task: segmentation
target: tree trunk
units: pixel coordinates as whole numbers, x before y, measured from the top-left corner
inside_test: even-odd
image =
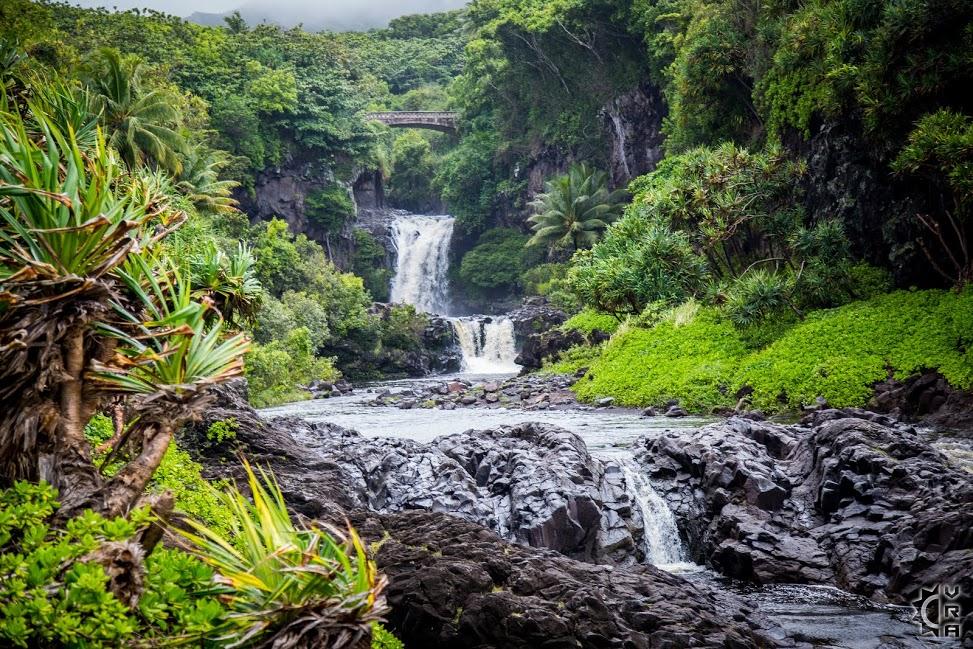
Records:
[[[142,438],[142,448],[139,456],[128,463],[106,484],[103,490],[103,514],[110,516],[118,516],[127,514],[142,494],[155,471],[159,466],[173,436],[173,426],[168,422],[148,422],[145,426]]]
[[[60,415],[54,436],[53,456],[40,458],[39,477],[49,482],[58,490],[61,506],[56,517],[58,521],[64,521],[86,508],[98,509],[93,497],[103,485],[103,481],[90,456],[90,447],[84,435],[84,428],[94,409],[94,404],[87,403],[84,397],[83,373],[86,363],[84,344],[84,329],[80,327],[67,335],[61,347],[64,364],[65,379],[60,386]]]

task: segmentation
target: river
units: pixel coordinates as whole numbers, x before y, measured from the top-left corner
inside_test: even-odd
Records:
[[[445,377],[388,382],[362,386],[352,395],[283,405],[261,411],[264,416],[300,416],[310,421],[329,422],[356,430],[365,436],[404,438],[427,442],[441,435],[531,421],[540,421],[558,425],[574,432],[583,438],[594,456],[624,462],[630,455],[629,446],[638,436],[673,428],[699,426],[709,422],[709,418],[691,417],[677,419],[640,417],[637,412],[621,409],[604,409],[528,411],[504,408],[412,409],[365,405],[376,393],[387,389],[397,391],[434,381],[441,382]],[[738,594],[789,632],[798,633],[818,646],[852,649],[876,649],[880,647],[907,647],[946,646],[917,638],[917,627],[911,620],[912,608],[880,605],[863,598],[831,587],[799,585],[782,585],[758,587],[729,580],[705,568],[680,561],[673,562],[661,565],[693,581],[701,581]],[[461,378],[485,379],[464,373]]]

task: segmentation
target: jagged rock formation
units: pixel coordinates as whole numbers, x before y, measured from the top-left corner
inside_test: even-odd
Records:
[[[944,583],[960,585],[967,594],[966,611],[973,612],[973,479],[922,439],[913,429],[896,424],[891,418],[862,411],[817,411],[803,426],[783,426],[737,418],[695,430],[671,431],[656,439],[640,439],[638,460],[650,476],[664,481],[659,483],[697,560],[706,560],[724,574],[760,583],[791,582],[834,584],[879,600],[909,601],[921,587]]]
[[[508,544],[481,526],[444,514],[412,511],[386,516],[366,516],[353,521],[367,538],[381,539],[375,561],[391,581],[386,593],[391,608],[390,625],[408,646],[444,649],[501,649],[643,647],[754,647],[795,646],[777,628],[773,634],[760,628],[770,626],[764,618],[738,600],[646,565],[617,569],[578,562],[549,551]]]
[[[533,425],[446,437],[427,447],[407,440],[368,440],[351,431],[292,418],[265,421],[246,405],[244,382],[224,386],[205,420],[185,433],[180,443],[194,452],[212,476],[231,476],[240,470],[231,456],[240,449],[254,462],[272,468],[293,511],[340,524],[348,516],[373,549],[378,566],[389,578],[390,625],[409,647],[524,649],[539,647],[754,647],[795,646],[778,627],[770,631],[768,621],[736,598],[645,565],[624,568],[578,562],[554,551],[510,543],[468,517],[489,516],[496,499],[507,504],[492,511],[511,511],[515,501],[522,511],[506,525],[527,540],[547,543],[583,557],[607,546],[595,529],[600,523],[597,502],[615,481],[570,432]],[[238,421],[235,448],[207,441],[205,431],[210,422],[233,417]],[[451,510],[459,516],[416,508]]]

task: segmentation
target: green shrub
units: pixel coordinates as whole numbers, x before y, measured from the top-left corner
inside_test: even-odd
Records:
[[[376,623],[372,628],[372,636],[371,649],[404,649],[403,643],[390,632],[381,625]]]
[[[318,190],[309,194],[306,198],[304,203],[306,216],[314,223],[320,226],[330,233],[337,233],[349,219],[354,217],[355,211],[354,204],[347,189],[342,186],[335,185],[327,188]]]
[[[256,408],[309,398],[309,393],[300,387],[316,380],[337,380],[341,375],[335,367],[333,359],[315,357],[309,330],[305,327],[300,327],[290,332],[286,340],[276,340],[266,345],[254,345],[246,357],[245,373],[249,383],[250,401]]]
[[[422,334],[429,321],[428,315],[417,311],[413,305],[394,305],[389,311],[387,317],[383,318],[380,324],[381,342],[383,347],[407,350],[414,350],[420,346]]]
[[[389,301],[392,272],[386,265],[386,252],[371,233],[362,229],[355,229],[355,246],[352,261],[352,268],[355,274],[362,278],[366,289],[375,301],[384,302]]]
[[[459,277],[466,286],[479,293],[487,293],[499,291],[510,291],[516,288],[524,267],[525,252],[524,247],[528,237],[513,229],[499,228],[485,232],[478,240],[477,245],[463,256],[459,270]]]
[[[147,489],[151,492],[171,491],[175,499],[175,510],[224,533],[230,533],[232,520],[220,501],[209,488],[211,484],[221,486],[228,484],[223,480],[211,481],[202,476],[202,466],[191,458],[189,453],[181,449],[173,441],[167,450]]]
[[[208,428],[206,434],[207,440],[220,444],[225,441],[235,439],[238,426],[238,422],[234,416],[227,419],[214,421]]]
[[[620,405],[638,405],[661,404],[671,399],[678,399],[684,407],[699,411],[729,404],[733,399],[731,388],[734,374],[740,360],[746,352],[746,347],[736,328],[713,308],[703,307],[688,315],[685,310],[675,309],[660,323],[648,329],[627,326],[620,328],[606,345],[602,356],[590,366],[589,374],[573,386],[580,398],[590,400],[607,396],[615,397]]]
[[[619,329],[575,389],[583,400],[613,395],[622,405],[654,405],[678,398],[684,406],[699,411],[735,405],[737,390],[746,386],[753,388],[752,405],[769,411],[792,410],[813,402],[820,395],[835,407],[867,405],[874,384],[891,374],[900,380],[927,369],[939,370],[952,385],[965,390],[973,385],[973,288],[961,293],[937,291],[897,292],[835,308],[810,312],[804,321],[788,318],[766,322],[757,327],[737,328],[714,308],[685,305],[667,313],[656,325],[644,329],[628,324]]]
[[[569,313],[577,311],[581,306],[577,297],[570,289],[567,277],[570,266],[566,263],[546,263],[534,266],[524,271],[521,276],[520,282],[525,294],[545,296],[550,304]]]
[[[55,489],[44,483],[17,482],[12,488],[0,491],[0,638],[5,646],[28,647],[71,647],[95,649],[146,644],[170,644],[162,638],[190,640],[208,635],[220,624],[225,610],[213,593],[213,571],[195,558],[175,550],[159,550],[148,559],[145,586],[135,613],[107,589],[108,577],[98,559],[108,553],[113,544],[127,544],[149,520],[147,510],[134,510],[128,518],[105,519],[89,511],[68,521],[63,530],[50,528],[47,523],[58,507]]]
[[[620,323],[618,319],[611,315],[603,313],[590,309],[586,309],[568,319],[561,327],[565,331],[575,330],[589,337],[595,329],[612,335],[618,327]]]

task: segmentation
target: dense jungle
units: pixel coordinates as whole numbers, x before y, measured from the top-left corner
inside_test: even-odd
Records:
[[[374,27],[319,18],[311,6],[197,12],[184,18],[156,9],[89,8],[49,0],[0,1],[0,647],[193,647],[483,649],[686,647],[973,647],[973,92],[973,3],[957,0],[474,0],[458,9],[401,15]]]

